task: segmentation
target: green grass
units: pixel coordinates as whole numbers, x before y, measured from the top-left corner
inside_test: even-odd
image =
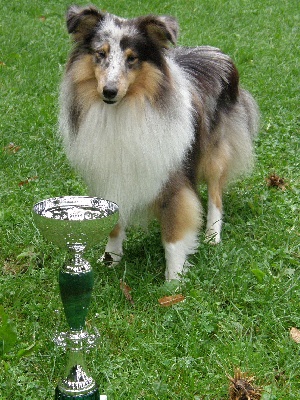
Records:
[[[103,243],[88,254],[96,275],[95,289],[87,323],[89,327],[96,326],[102,334],[100,345],[88,355],[88,364],[101,388],[111,399],[228,399],[228,374],[232,376],[235,366],[256,376],[256,383],[265,389],[263,400],[283,400],[300,399],[299,346],[288,337],[291,326],[300,328],[299,199],[300,188],[299,89],[299,17],[297,1],[240,0],[200,2],[195,0],[151,1],[120,0],[114,3],[105,0],[100,3],[102,8],[126,17],[149,13],[171,14],[177,17],[181,26],[180,45],[210,44],[219,47],[233,57],[240,71],[242,84],[253,93],[259,104],[262,116],[261,131],[256,143],[257,163],[252,175],[232,185],[225,195],[225,216],[222,245],[212,247],[202,243],[192,261],[195,265],[178,289],[163,283],[164,257],[160,242],[158,225],[153,224],[147,233],[133,230],[129,233],[124,260],[115,270],[106,269],[95,262],[103,250]],[[47,197],[74,194],[86,194],[85,187],[68,165],[57,135],[57,107],[58,87],[70,45],[64,24],[64,12],[69,3],[64,0],[50,2],[25,0],[5,2],[1,0],[0,44],[0,200],[0,266],[0,302],[9,321],[7,329],[4,314],[0,309],[0,334],[16,331],[0,353],[0,399],[50,399],[64,367],[64,354],[53,345],[52,338],[55,332],[66,329],[57,286],[57,274],[66,254],[44,242],[33,225],[31,209],[36,202]],[[185,294],[186,301],[168,308],[160,308],[157,299],[178,292]],[[285,178],[286,191],[268,187],[265,178],[273,173]],[[126,301],[119,287],[121,277],[131,286],[135,307]],[[20,147],[15,152],[7,148],[11,142]],[[206,193],[204,187],[201,191],[205,205]]]

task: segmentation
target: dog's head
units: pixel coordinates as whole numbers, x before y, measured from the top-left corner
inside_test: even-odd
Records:
[[[97,82],[97,92],[100,98],[107,104],[115,104],[119,102],[126,96],[145,96],[151,101],[159,94],[159,90],[164,84],[164,74],[166,73],[165,50],[170,44],[176,44],[178,32],[178,24],[174,18],[166,16],[156,16],[150,15],[133,19],[125,19],[100,11],[94,7],[81,8],[73,5],[67,12],[67,29],[74,39],[76,46],[73,54],[72,63],[84,58],[91,71],[87,75],[93,74]]]

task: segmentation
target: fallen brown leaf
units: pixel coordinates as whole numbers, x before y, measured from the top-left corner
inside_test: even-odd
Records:
[[[300,342],[300,330],[294,327],[292,327],[290,331],[290,336],[292,340],[299,344]]]
[[[185,298],[182,294],[176,294],[178,295],[165,296],[159,299],[158,301],[160,305],[164,307],[168,307],[172,305],[180,302],[186,299]]]
[[[285,190],[287,185],[285,181],[285,179],[280,177],[275,174],[273,174],[266,178],[267,185],[270,187],[277,187],[281,189],[281,190]]]
[[[247,376],[247,374],[241,372],[239,368],[235,369],[234,378],[227,376],[231,383],[230,382],[229,390],[230,400],[257,400],[261,399],[261,395],[260,388],[254,387],[252,383],[256,377],[252,376]]]
[[[33,181],[38,179],[38,176],[34,176],[34,177],[29,178],[24,181],[20,181],[18,184],[19,187],[21,187],[27,184],[28,184]]]
[[[120,288],[122,291],[126,299],[133,305],[134,305],[134,302],[132,297],[130,293],[132,289],[121,279],[120,282]]]
[[[6,151],[8,153],[12,153],[14,154],[18,152],[21,148],[21,146],[16,145],[13,143],[8,143],[10,144],[4,147],[4,151]]]
[[[27,263],[20,263],[14,260],[12,260],[6,259],[3,264],[2,269],[3,274],[8,275],[16,275],[27,271],[29,266]]]

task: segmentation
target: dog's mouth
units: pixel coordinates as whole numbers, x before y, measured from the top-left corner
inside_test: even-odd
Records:
[[[107,104],[114,104],[118,102],[115,100],[109,100],[103,99],[103,101]]]

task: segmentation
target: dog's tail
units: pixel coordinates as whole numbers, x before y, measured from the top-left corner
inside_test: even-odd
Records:
[[[248,129],[250,137],[253,139],[257,136],[259,129],[260,115],[258,106],[256,102],[252,96],[249,92],[243,89],[240,89],[240,100],[242,103],[244,107],[246,114],[248,122]]]

